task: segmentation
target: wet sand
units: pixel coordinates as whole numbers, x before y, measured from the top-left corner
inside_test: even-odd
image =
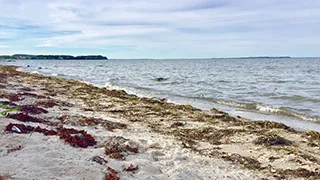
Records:
[[[123,91],[100,88],[72,80],[27,73],[16,71],[16,67],[0,66],[0,98],[1,112],[6,111],[0,119],[0,165],[0,176],[12,177],[12,179],[96,179],[120,178],[125,179],[320,179],[320,133],[311,131],[305,132],[297,131],[283,124],[269,121],[252,121],[239,117],[233,117],[226,113],[215,109],[208,111],[198,109],[188,105],[179,105],[149,98],[141,98]]]

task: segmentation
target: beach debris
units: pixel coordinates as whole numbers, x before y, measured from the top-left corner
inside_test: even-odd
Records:
[[[108,163],[108,161],[103,158],[99,156],[95,156],[92,158],[92,162],[93,161],[101,165]]]
[[[117,174],[119,173],[117,171],[109,166],[108,165],[107,171],[108,169],[108,173],[106,173],[104,180],[120,180],[120,178]]]
[[[136,172],[139,168],[139,166],[138,165],[134,166],[131,164],[127,167],[124,167],[123,171],[129,172],[136,173]]]
[[[268,134],[261,136],[257,138],[254,142],[255,144],[269,146],[288,146],[293,144],[292,141],[290,141],[282,137],[275,134]]]
[[[8,154],[22,149],[24,147],[20,145],[19,146],[8,149],[7,152]]]
[[[17,127],[16,126],[12,126],[11,131],[19,133],[21,133],[21,130]]]
[[[45,120],[38,118],[27,115],[29,114],[23,113],[18,113],[14,114],[9,114],[5,117],[14,119],[24,122],[36,122],[41,123],[46,122]]]
[[[32,105],[25,105],[20,107],[20,111],[21,111],[28,114],[36,114],[47,113],[49,112],[45,109]]]

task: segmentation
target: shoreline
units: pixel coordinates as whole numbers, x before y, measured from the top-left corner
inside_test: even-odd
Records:
[[[0,66],[0,73],[2,81],[0,81],[2,100],[8,101],[9,94],[14,95],[23,100],[15,102],[20,106],[34,103],[40,100],[56,100],[58,105],[54,109],[46,108],[50,115],[35,115],[36,117],[43,118],[50,123],[35,123],[43,128],[57,129],[61,126],[80,128],[84,129],[96,139],[98,148],[86,149],[82,163],[89,165],[92,177],[97,172],[96,178],[100,179],[107,175],[113,175],[126,178],[151,178],[152,174],[157,174],[156,179],[171,178],[180,179],[185,177],[179,171],[189,174],[189,178],[198,179],[209,179],[213,178],[228,179],[232,178],[239,179],[283,178],[288,179],[317,179],[320,175],[320,133],[311,131],[303,132],[294,130],[284,124],[266,121],[251,121],[245,118],[233,117],[226,113],[213,109],[209,111],[200,110],[189,105],[180,105],[161,101],[150,98],[142,98],[132,95],[120,90],[109,90],[105,88],[100,88],[73,80],[15,71],[17,67],[7,66]],[[11,173],[10,168],[20,165],[25,166],[26,162],[17,162],[29,147],[33,145],[30,141],[44,144],[43,149],[47,146],[56,147],[59,154],[65,147],[74,153],[79,153],[82,149],[78,147],[72,147],[61,140],[34,132],[29,140],[21,146],[25,147],[12,153],[0,153],[0,162],[4,164],[9,161],[11,166],[0,168],[0,175],[4,173]],[[123,144],[138,148],[138,152],[134,153],[125,148],[121,153],[126,155],[127,160],[114,160],[106,151],[112,144],[114,140],[119,145]],[[0,143],[6,145],[9,138],[14,146],[15,140],[22,142],[27,135],[6,132],[2,132]],[[115,169],[118,173],[114,174],[110,169],[96,163],[92,166],[89,156],[100,156],[108,162],[103,165]],[[50,177],[63,178],[63,174],[50,170],[43,173],[46,178]],[[1,117],[1,128],[6,127],[9,122],[21,123],[11,118]],[[125,171],[121,166],[129,167],[131,163],[135,167],[140,166],[133,173]],[[116,128],[111,131],[101,128],[106,121],[110,121],[109,125]],[[114,139],[106,137],[106,133],[114,135],[133,140]],[[73,167],[76,158],[67,153],[65,155],[70,157],[69,167]],[[25,172],[18,173],[19,167],[12,176],[20,179]],[[118,123],[126,124],[129,128],[121,128]],[[37,168],[37,164],[31,164],[36,167],[23,167],[27,169]],[[86,166],[79,166],[77,171],[83,170]],[[28,174],[34,177],[38,175],[35,171],[31,171],[36,174]],[[83,122],[82,120],[90,117],[94,118]],[[3,151],[7,151],[6,146],[1,146]],[[22,123],[36,126],[32,122]],[[48,142],[56,142],[51,146]],[[72,178],[81,176],[76,174]],[[88,178],[87,174],[80,174]],[[63,114],[65,118],[59,119]],[[153,135],[157,139],[152,139]],[[197,169],[192,169],[194,165]],[[143,163],[149,164],[144,166]],[[134,159],[138,157],[138,161]]]

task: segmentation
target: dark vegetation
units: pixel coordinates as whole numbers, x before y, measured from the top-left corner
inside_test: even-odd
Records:
[[[269,146],[288,146],[293,144],[292,142],[286,139],[275,134],[267,134],[262,136],[261,136],[257,138],[254,142],[255,144]]]

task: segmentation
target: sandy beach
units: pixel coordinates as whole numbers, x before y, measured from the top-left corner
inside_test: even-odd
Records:
[[[0,179],[136,179],[320,179],[320,133],[311,131],[304,132],[295,130],[283,124],[269,121],[253,121],[240,117],[233,117],[226,113],[216,109],[208,111],[201,110],[188,105],[181,105],[169,103],[164,99],[143,98],[128,94],[124,91],[101,88],[73,80],[28,73],[17,71],[18,67],[8,66],[0,66],[0,142]]]

